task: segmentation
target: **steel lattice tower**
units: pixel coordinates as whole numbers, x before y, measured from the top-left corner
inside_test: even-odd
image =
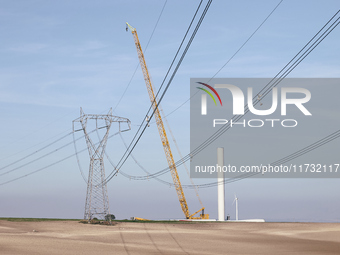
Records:
[[[111,125],[114,122],[118,122],[120,131],[120,123],[127,123],[129,131],[130,129],[130,120],[125,118],[114,116],[112,114],[112,109],[110,109],[109,113],[105,115],[93,114],[85,114],[81,107],[80,114],[80,118],[73,121],[73,131],[80,131],[78,130],[74,130],[74,122],[80,122],[82,128],[80,130],[84,131],[87,146],[90,158],[89,174],[88,176],[87,191],[85,207],[84,219],[90,220],[94,218],[105,219],[106,215],[110,214],[108,194],[107,193],[107,186],[105,180],[105,171],[103,158]],[[90,136],[90,134],[87,129],[89,119],[90,120],[95,121],[96,129],[106,129],[102,138],[98,137],[99,141],[98,143],[94,143]],[[104,122],[106,126],[98,127],[98,121]]]

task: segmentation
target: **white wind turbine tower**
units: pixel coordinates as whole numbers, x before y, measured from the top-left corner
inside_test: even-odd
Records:
[[[235,202],[236,208],[236,221],[238,221],[238,197],[237,199],[236,194],[234,194],[235,196],[235,198],[232,204],[234,204]]]

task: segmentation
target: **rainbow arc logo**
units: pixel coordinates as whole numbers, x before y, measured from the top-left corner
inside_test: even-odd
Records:
[[[210,89],[217,97],[219,101],[221,106],[222,106],[222,102],[220,97],[216,90],[211,86],[205,83],[199,82],[197,82],[197,83],[202,85]],[[216,106],[217,106],[217,103],[214,96],[213,95],[210,91],[206,89],[201,87],[197,87],[197,89],[199,89],[207,93],[213,100]]]

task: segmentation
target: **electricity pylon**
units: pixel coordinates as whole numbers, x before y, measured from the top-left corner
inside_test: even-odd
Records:
[[[84,219],[89,220],[95,218],[104,220],[106,215],[110,214],[109,203],[107,192],[107,186],[105,180],[105,171],[103,158],[111,125],[114,122],[118,122],[120,132],[120,123],[127,123],[128,129],[123,131],[130,130],[130,119],[119,117],[112,115],[112,109],[110,109],[109,113],[105,115],[95,114],[85,114],[81,107],[80,114],[80,118],[73,121],[73,132],[83,130],[84,132],[90,158],[89,174],[88,178],[85,208]],[[106,129],[102,138],[98,135],[99,143],[94,143],[90,136],[90,133],[87,129],[89,120],[95,120],[95,130],[102,129]],[[74,130],[74,122],[80,122],[82,128],[78,130]],[[104,126],[98,127],[98,121],[104,123]]]

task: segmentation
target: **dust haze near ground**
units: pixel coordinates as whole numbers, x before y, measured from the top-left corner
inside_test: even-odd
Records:
[[[339,254],[340,248],[340,224],[334,223],[208,223],[190,223],[186,224],[170,223],[142,223],[120,222],[113,226],[94,225],[84,224],[72,221],[46,222],[18,222],[0,221],[0,254],[5,255],[23,254],[28,255],[47,254],[51,255],[58,254],[146,254],[250,254]]]

